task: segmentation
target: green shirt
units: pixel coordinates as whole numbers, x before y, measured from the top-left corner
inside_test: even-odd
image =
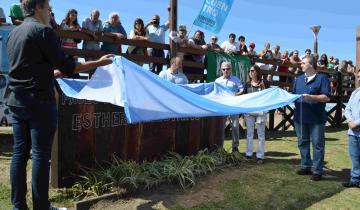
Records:
[[[16,18],[14,19],[24,20],[24,16],[22,11],[20,7],[21,6],[17,4],[13,4],[10,8],[10,12],[9,17]]]

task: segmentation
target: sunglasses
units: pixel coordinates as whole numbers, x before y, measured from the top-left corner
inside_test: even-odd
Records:
[[[211,38],[211,40],[217,40],[217,38]]]
[[[254,72],[255,70],[254,69],[250,69],[250,72]]]
[[[230,68],[222,68],[223,71],[230,70],[232,69]]]

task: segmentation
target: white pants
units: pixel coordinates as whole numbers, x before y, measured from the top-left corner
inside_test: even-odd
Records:
[[[229,120],[231,125],[232,131],[232,148],[238,147],[239,145],[239,115],[232,115],[225,118],[224,119],[224,133],[225,135],[226,122],[228,118]],[[224,137],[223,139],[225,139]]]
[[[253,154],[253,144],[254,130],[255,126],[256,116],[248,115],[250,114],[245,114],[245,117],[247,129],[247,144],[246,155],[248,156],[252,156]],[[258,142],[258,147],[256,155],[257,158],[261,158],[262,159],[264,158],[265,148],[265,126],[266,120],[263,121],[263,122],[256,124],[257,126],[257,132],[259,141]]]

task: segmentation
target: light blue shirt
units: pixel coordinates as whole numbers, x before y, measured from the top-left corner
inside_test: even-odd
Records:
[[[351,96],[349,100],[345,109],[345,116],[348,122],[349,121],[354,121],[357,126],[359,127],[360,125],[360,88],[357,88],[351,95]],[[350,135],[360,137],[360,131],[354,131],[351,129],[348,130],[348,135]]]
[[[242,92],[244,88],[242,83],[240,79],[235,76],[230,76],[229,78],[225,78],[222,76],[215,80],[215,82],[224,86],[235,94],[235,93],[240,92]]]
[[[82,24],[82,28],[94,32],[101,32],[103,29],[102,21],[100,20],[93,22],[90,18],[86,18],[83,22]],[[99,42],[89,41],[84,41],[83,44],[83,49],[90,50],[99,50],[99,46],[100,44]]]
[[[168,69],[169,70],[164,70],[159,73],[159,77],[160,77],[175,84],[188,84],[188,80],[185,74],[181,73],[182,72],[173,73]]]
[[[168,29],[169,28],[165,25],[162,25],[157,28],[152,25],[150,25],[147,27],[147,31],[149,35],[149,41],[158,43],[165,44],[165,33]]]

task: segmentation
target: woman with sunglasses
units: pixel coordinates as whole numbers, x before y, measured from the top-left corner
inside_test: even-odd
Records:
[[[129,35],[129,39],[140,40],[148,41],[148,34],[144,26],[144,23],[142,19],[138,18],[134,21],[134,25],[133,28],[130,32]],[[147,48],[134,46],[129,46],[126,53],[129,54],[143,55],[147,55]],[[143,63],[141,62],[136,62],[138,65],[143,66]]]
[[[259,141],[258,142],[258,148],[256,153],[256,157],[257,163],[261,164],[263,163],[265,148],[265,134],[266,114],[263,112],[259,112],[255,113],[245,113],[245,118],[247,129],[247,141],[246,158],[252,159],[253,153],[253,141],[255,124],[256,124],[258,137]],[[260,91],[266,88],[261,78],[260,67],[254,64],[250,69],[249,74],[249,80],[244,86],[244,94],[252,93]]]

